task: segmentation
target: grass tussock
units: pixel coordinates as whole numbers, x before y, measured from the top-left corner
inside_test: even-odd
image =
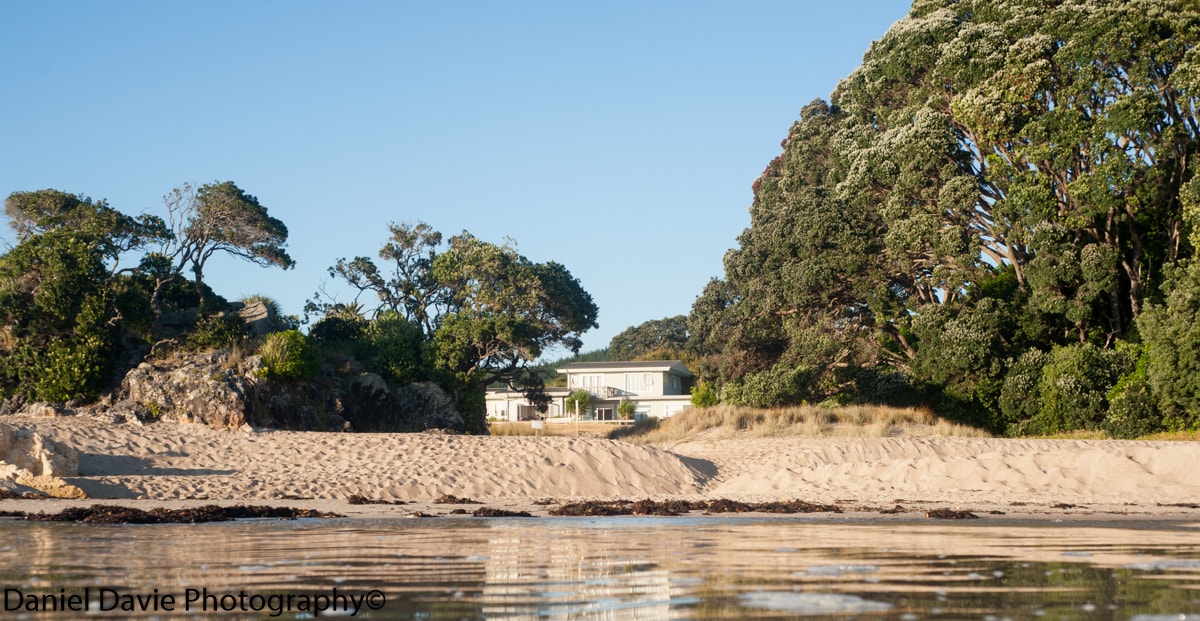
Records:
[[[609,437],[640,443],[671,443],[683,441],[703,433],[723,437],[769,437],[792,436],[819,437],[927,437],[990,437],[986,431],[945,421],[926,409],[901,408],[863,405],[832,408],[805,406],[765,410],[741,407],[721,406],[688,410],[663,421],[652,421],[612,431]]]

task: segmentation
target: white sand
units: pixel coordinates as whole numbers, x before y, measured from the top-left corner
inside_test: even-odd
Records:
[[[80,476],[67,479],[95,498],[171,501],[272,501],[299,499],[342,501],[354,494],[376,499],[428,502],[445,493],[505,506],[532,506],[535,501],[619,498],[725,498],[756,501],[798,499],[814,502],[885,506],[1005,507],[1009,511],[1042,511],[1063,503],[1082,506],[1094,513],[1154,515],[1199,514],[1195,509],[1169,506],[1200,502],[1200,444],[1188,442],[1078,441],[957,438],[771,438],[694,439],[666,450],[594,438],[548,437],[480,437],[425,434],[357,434],[221,431],[195,425],[107,425],[90,420],[7,418],[8,425],[35,429],[78,450]]]

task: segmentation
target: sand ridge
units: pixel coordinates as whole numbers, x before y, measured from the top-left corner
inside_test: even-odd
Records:
[[[725,498],[755,501],[797,499],[818,502],[983,504],[993,506],[1073,504],[1154,512],[1156,507],[1189,505],[1200,500],[1200,443],[1185,442],[899,437],[892,438],[702,437],[660,448],[589,437],[489,437],[434,434],[355,434],[267,431],[228,431],[187,424],[109,424],[68,417],[48,419],[6,418],[5,424],[37,430],[78,450],[80,476],[67,479],[95,498],[171,500],[264,501],[287,499],[343,500],[355,495],[384,500],[428,501],[444,494],[528,504],[540,499],[665,498]]]

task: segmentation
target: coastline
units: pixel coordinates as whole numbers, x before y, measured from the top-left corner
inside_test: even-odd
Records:
[[[481,506],[547,518],[553,508],[570,502],[615,500],[778,502],[794,500],[836,506],[841,512],[804,513],[801,517],[818,521],[923,521],[934,508],[971,512],[983,521],[1098,522],[1200,522],[1200,445],[1188,442],[901,437],[883,438],[735,437],[698,436],[672,445],[653,447],[588,437],[500,437],[433,434],[342,434],[313,432],[227,431],[189,424],[108,424],[89,419],[5,417],[8,426],[33,430],[77,450],[79,475],[63,479],[88,493],[87,499],[0,499],[0,511],[51,512],[97,504],[174,509],[204,506],[262,505],[304,508],[356,518],[434,517],[469,514]],[[447,494],[474,500],[479,504],[438,504],[437,498]],[[721,516],[773,517],[767,513],[712,513]],[[394,504],[351,504],[352,496]],[[707,512],[694,510],[684,514],[695,518]]]

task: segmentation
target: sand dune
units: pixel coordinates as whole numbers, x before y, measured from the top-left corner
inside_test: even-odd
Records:
[[[35,429],[78,450],[80,476],[67,479],[95,498],[259,501],[285,499],[345,499],[353,495],[382,499],[427,501],[445,493],[487,500],[531,503],[539,499],[620,498],[726,498],[748,500],[801,499],[820,502],[980,504],[994,506],[1076,504],[1114,512],[1159,511],[1162,506],[1200,502],[1200,444],[1184,442],[1081,441],[959,438],[698,438],[662,449],[587,437],[482,437],[424,434],[344,434],[265,431],[246,432],[222,431],[195,425],[112,425],[74,418],[39,419],[8,418],[6,424]]]

